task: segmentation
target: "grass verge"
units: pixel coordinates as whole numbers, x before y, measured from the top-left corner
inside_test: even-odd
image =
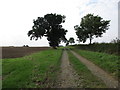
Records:
[[[97,65],[103,69],[108,72],[114,77],[117,79],[118,79],[118,75],[120,77],[118,73],[119,62],[118,58],[119,60],[120,56],[112,55],[104,53],[95,52],[82,50],[74,50],[82,56],[93,62],[93,63]]]
[[[7,59],[3,59],[2,61],[2,65],[3,73],[2,72],[3,78],[3,82],[2,84],[3,88],[44,88],[53,87],[54,85],[57,74],[58,69],[59,70],[61,54],[62,54],[62,50],[45,50],[47,51],[42,51],[37,53],[31,54],[31,55],[20,58]]]
[[[81,80],[82,80],[82,85],[83,87],[81,88],[106,88],[106,85],[103,83],[105,82],[103,82],[97,77],[93,75],[90,71],[91,70],[87,70],[89,69],[83,64],[70,52],[68,52],[70,63],[71,63],[73,67],[79,75]]]
[[[76,71],[80,77],[80,78],[82,81],[81,85],[82,83],[82,88],[106,88],[106,85],[103,83],[105,82],[103,82],[97,77],[93,75],[90,71],[91,70],[87,70],[89,69],[83,64],[70,52],[68,52],[70,63],[71,63],[73,67]]]

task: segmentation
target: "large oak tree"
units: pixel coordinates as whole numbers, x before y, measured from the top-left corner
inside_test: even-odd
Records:
[[[106,30],[108,30],[110,20],[103,20],[103,18],[101,18],[101,17],[97,15],[98,16],[94,16],[93,14],[88,14],[82,18],[81,21],[80,25],[81,26],[77,25],[74,27],[76,31],[76,35],[78,36],[80,42],[81,42],[85,43],[88,38],[89,38],[90,42],[91,45],[91,43],[93,38],[96,37],[97,38],[98,37],[102,37],[102,34],[106,32]]]
[[[64,23],[65,21],[65,16],[63,15],[64,16],[57,14],[51,14],[53,13],[44,15],[44,17],[39,17],[35,20],[33,20],[34,26],[33,24],[32,31],[31,29],[28,33],[28,36],[30,36],[30,40],[34,39],[35,37],[35,40],[38,40],[39,37],[40,39],[44,36],[47,37],[48,42],[49,40],[49,45],[54,48],[58,47],[60,42],[62,41],[66,41],[67,40],[65,36],[67,31],[68,30],[66,30],[62,27],[61,23]]]

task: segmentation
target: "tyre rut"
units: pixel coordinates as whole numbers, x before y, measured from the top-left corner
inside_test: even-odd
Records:
[[[58,87],[61,88],[73,88],[82,87],[82,84],[80,84],[80,78],[70,64],[68,57],[67,51],[65,50],[64,49],[61,61],[61,71],[58,82],[57,86],[58,84],[57,89]]]

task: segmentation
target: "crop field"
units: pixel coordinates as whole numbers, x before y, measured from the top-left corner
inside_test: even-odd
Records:
[[[2,58],[15,58],[20,57],[31,54],[32,53],[45,50],[49,49],[49,47],[2,47]]]

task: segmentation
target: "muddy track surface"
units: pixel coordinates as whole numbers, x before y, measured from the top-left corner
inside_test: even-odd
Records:
[[[61,72],[59,76],[58,85],[57,83],[57,88],[73,88],[82,87],[81,80],[80,82],[80,77],[78,75],[75,71],[70,64],[68,57],[67,51],[65,50],[64,49],[61,61]]]
[[[111,76],[99,67],[98,66],[94,64],[90,61],[81,56],[75,52],[73,51],[71,51],[75,57],[76,56],[83,64],[85,64],[88,69],[95,75],[100,78],[102,79],[100,80],[103,80],[106,85],[107,86],[109,87],[107,88],[118,88],[118,81],[116,80]]]

